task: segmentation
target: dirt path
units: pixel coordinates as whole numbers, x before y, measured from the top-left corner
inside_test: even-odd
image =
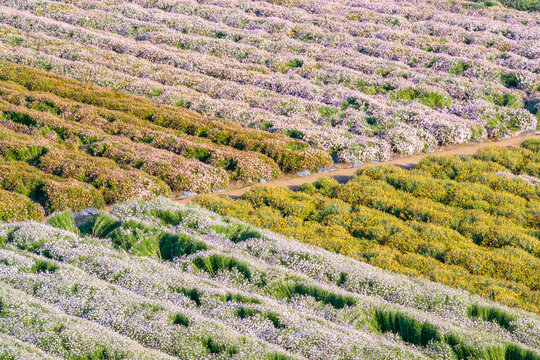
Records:
[[[307,182],[313,182],[323,177],[332,177],[342,183],[348,181],[355,173],[358,169],[371,166],[382,165],[394,165],[408,168],[412,168],[425,157],[431,155],[473,155],[480,149],[486,146],[495,146],[510,147],[519,146],[524,140],[532,138],[540,138],[540,132],[518,136],[496,141],[490,141],[479,143],[473,143],[450,146],[444,146],[441,150],[428,153],[423,153],[407,157],[396,158],[383,162],[367,163],[354,167],[348,167],[341,165],[334,170],[322,173],[315,173],[305,176],[288,175],[278,179],[264,183],[255,183],[242,186],[211,194],[212,196],[221,195],[226,195],[235,198],[240,196],[252,188],[260,185],[283,186],[293,189]],[[184,204],[189,203],[195,196],[181,199],[175,199],[176,202]]]

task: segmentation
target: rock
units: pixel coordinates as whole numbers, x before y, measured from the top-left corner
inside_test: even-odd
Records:
[[[297,175],[300,176],[306,176],[311,174],[312,173],[308,170],[303,170],[305,171],[298,172]]]
[[[98,209],[94,208],[87,208],[85,209],[84,209],[79,212],[75,212],[73,215],[76,226],[79,226],[83,224],[90,219],[95,216],[99,213]]]
[[[262,178],[257,181],[260,183],[267,183],[268,181],[266,179]]]
[[[335,170],[335,168],[333,167],[325,167],[320,169],[319,168],[318,173],[324,173]]]
[[[198,194],[196,192],[184,191],[183,192],[183,193],[179,195],[177,195],[177,198],[183,199],[184,198],[195,196]]]
[[[349,164],[348,167],[351,168],[357,167],[362,165],[364,163],[362,162],[356,162]]]

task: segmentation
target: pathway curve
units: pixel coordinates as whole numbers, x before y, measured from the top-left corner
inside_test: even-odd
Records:
[[[322,173],[315,173],[305,176],[287,175],[278,179],[264,183],[245,184],[222,191],[211,194],[211,196],[226,195],[235,198],[239,197],[250,189],[254,187],[262,185],[281,186],[293,189],[307,182],[313,182],[323,177],[332,177],[342,183],[348,181],[355,173],[359,169],[366,167],[380,165],[394,165],[402,167],[411,168],[415,166],[425,157],[431,155],[473,155],[480,149],[486,146],[493,146],[512,147],[519,146],[524,140],[532,138],[540,138],[540,132],[538,132],[508,138],[496,141],[488,141],[480,143],[472,143],[449,146],[444,146],[438,151],[427,153],[423,153],[411,156],[394,158],[388,161],[371,163],[365,163],[355,167],[348,167],[341,165],[334,170]],[[196,196],[179,199],[175,199],[176,202],[184,204],[191,202]]]

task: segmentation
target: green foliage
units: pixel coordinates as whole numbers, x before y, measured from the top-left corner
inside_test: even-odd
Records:
[[[518,88],[521,82],[516,73],[510,72],[503,72],[500,74],[500,78],[501,82],[505,87],[510,88]]]
[[[196,288],[188,289],[182,288],[184,289],[179,289],[179,293],[180,292],[191,299],[198,306],[202,305],[201,304],[201,299],[200,299],[203,294],[204,293]]]
[[[248,264],[240,261],[234,258],[218,254],[213,254],[209,256],[204,258],[196,258],[192,261],[196,268],[202,270],[211,274],[215,274],[217,272],[221,270],[226,270],[231,271],[235,269],[244,277],[247,279],[251,279],[251,271]]]
[[[304,63],[302,60],[298,59],[293,59],[288,62],[285,67],[285,70],[290,69],[298,68],[302,67]]]
[[[518,346],[514,344],[510,344],[506,347],[505,356],[504,360],[540,360],[540,355],[531,350],[523,349]]]
[[[165,224],[175,226],[179,225],[182,221],[187,213],[187,211],[183,210],[170,211],[166,210],[157,209],[153,210],[152,210],[150,214],[162,220]]]
[[[483,306],[476,304],[472,304],[468,310],[469,316],[474,317],[478,317],[485,321],[494,321],[498,323],[502,327],[508,330],[512,331],[513,327],[511,322],[515,320],[515,317],[506,311],[502,310],[503,309],[487,306]]]
[[[32,272],[37,273],[44,273],[46,272],[53,273],[59,269],[58,265],[50,261],[38,259],[36,259],[34,264],[31,269]]]
[[[536,138],[531,138],[533,139],[528,139],[524,141],[520,146],[531,151],[538,155],[540,155],[540,139]]]
[[[188,327],[190,322],[189,323],[189,319],[186,316],[182,314],[177,313],[172,315],[171,316],[171,323],[174,325],[180,325],[186,327]]]
[[[235,311],[236,316],[243,319],[249,317],[253,316],[257,314],[267,319],[272,322],[273,326],[276,328],[285,328],[286,326],[280,322],[279,318],[279,314],[275,312],[263,312],[257,309],[248,308],[243,306],[239,306]]]
[[[125,359],[125,354],[117,350],[112,353],[107,347],[103,346],[98,349],[87,352],[82,355],[75,355],[70,358],[70,360],[121,360]]]
[[[291,298],[296,295],[310,296],[323,303],[328,304],[337,309],[341,309],[347,306],[352,306],[356,305],[356,300],[352,296],[336,294],[315,285],[309,285],[299,282],[284,282],[274,288],[275,295],[279,298]]]
[[[216,232],[225,235],[231,242],[237,243],[245,241],[249,239],[255,238],[257,239],[261,238],[261,234],[256,230],[249,226],[241,224],[234,224],[232,225],[226,225],[228,226],[221,225],[217,225],[212,227]]]
[[[73,212],[69,210],[63,212],[57,213],[51,216],[47,220],[47,224],[57,228],[69,231],[78,235],[80,232],[75,223]]]
[[[247,297],[243,295],[239,294],[232,293],[228,293],[227,295],[222,297],[222,301],[227,302],[231,301],[235,301],[246,304],[259,304],[260,300],[256,298]]]
[[[286,130],[286,135],[290,137],[291,138],[301,140],[304,138],[304,134],[300,131],[295,129],[290,129]]]
[[[410,87],[401,89],[391,95],[393,98],[407,101],[411,101],[415,100],[422,104],[430,107],[436,109],[444,108],[450,106],[452,102],[451,98],[446,95],[428,91],[425,92],[419,89]]]
[[[211,338],[206,338],[203,342],[209,354],[218,354],[225,353],[230,356],[231,356],[237,353],[237,349],[231,346],[227,346],[226,344],[221,344],[217,342]]]
[[[265,356],[265,360],[294,360],[294,358],[280,353],[275,352],[277,353],[272,353],[268,354]]]
[[[400,312],[384,310],[377,310],[375,313],[375,317],[380,331],[385,332],[389,331],[398,334],[405,341],[417,345],[425,346],[432,341],[442,341],[444,338],[439,332],[436,326],[426,322],[421,322]]]
[[[181,234],[163,233],[159,239],[159,247],[162,259],[165,260],[172,260],[179,256],[192,254],[199,251],[207,249],[207,245],[202,241],[196,240],[185,234]]]
[[[110,236],[113,231],[120,227],[121,223],[114,217],[105,212],[101,212],[95,219],[92,226],[91,235],[100,238],[106,238]]]

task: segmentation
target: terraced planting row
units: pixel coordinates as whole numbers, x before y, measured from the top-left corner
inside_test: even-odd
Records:
[[[200,197],[195,199],[196,203],[220,214],[239,218],[256,225],[392,271],[426,278],[457,288],[461,288],[498,302],[540,313],[540,208],[538,183],[540,178],[540,143],[538,139],[529,139],[517,148],[485,147],[472,157],[434,156],[427,157],[412,170],[380,165],[361,169],[348,183],[342,184],[331,178],[323,178],[312,184],[307,182],[295,191],[284,188],[262,186],[251,189],[237,200],[226,197]]]
[[[284,172],[295,172],[307,169],[314,170],[331,164],[330,156],[321,150],[314,149],[304,142],[255,130],[246,130],[234,124],[204,118],[188,111],[155,104],[146,99],[123,94],[18,65],[0,62],[0,188],[27,196],[44,207],[47,213],[68,208],[75,210],[90,206],[97,207],[132,198],[149,198],[159,195],[166,195],[173,191],[189,191],[203,193],[228,188],[230,181],[253,181],[276,178]],[[11,218],[25,219],[15,214]]]
[[[360,1],[177,1],[157,2],[137,1],[32,1],[16,2],[0,1],[0,58],[49,70],[75,78],[146,96],[154,101],[191,109],[205,115],[232,120],[246,127],[283,133],[329,151],[337,161],[348,162],[389,159],[392,155],[408,155],[446,144],[462,143],[538,129],[538,118],[540,14],[526,1],[503,1],[527,12],[508,9],[493,1],[386,1],[382,3]]]
[[[147,202],[140,200],[119,204],[109,213],[104,212],[76,225],[71,212],[57,213],[47,219],[47,223],[22,222],[0,223],[0,355],[8,358],[123,359],[303,359],[528,359],[540,359],[540,318],[532,313],[506,307],[474,295],[429,281],[388,272],[359,261],[299,242],[196,207],[181,206],[163,197]]]

